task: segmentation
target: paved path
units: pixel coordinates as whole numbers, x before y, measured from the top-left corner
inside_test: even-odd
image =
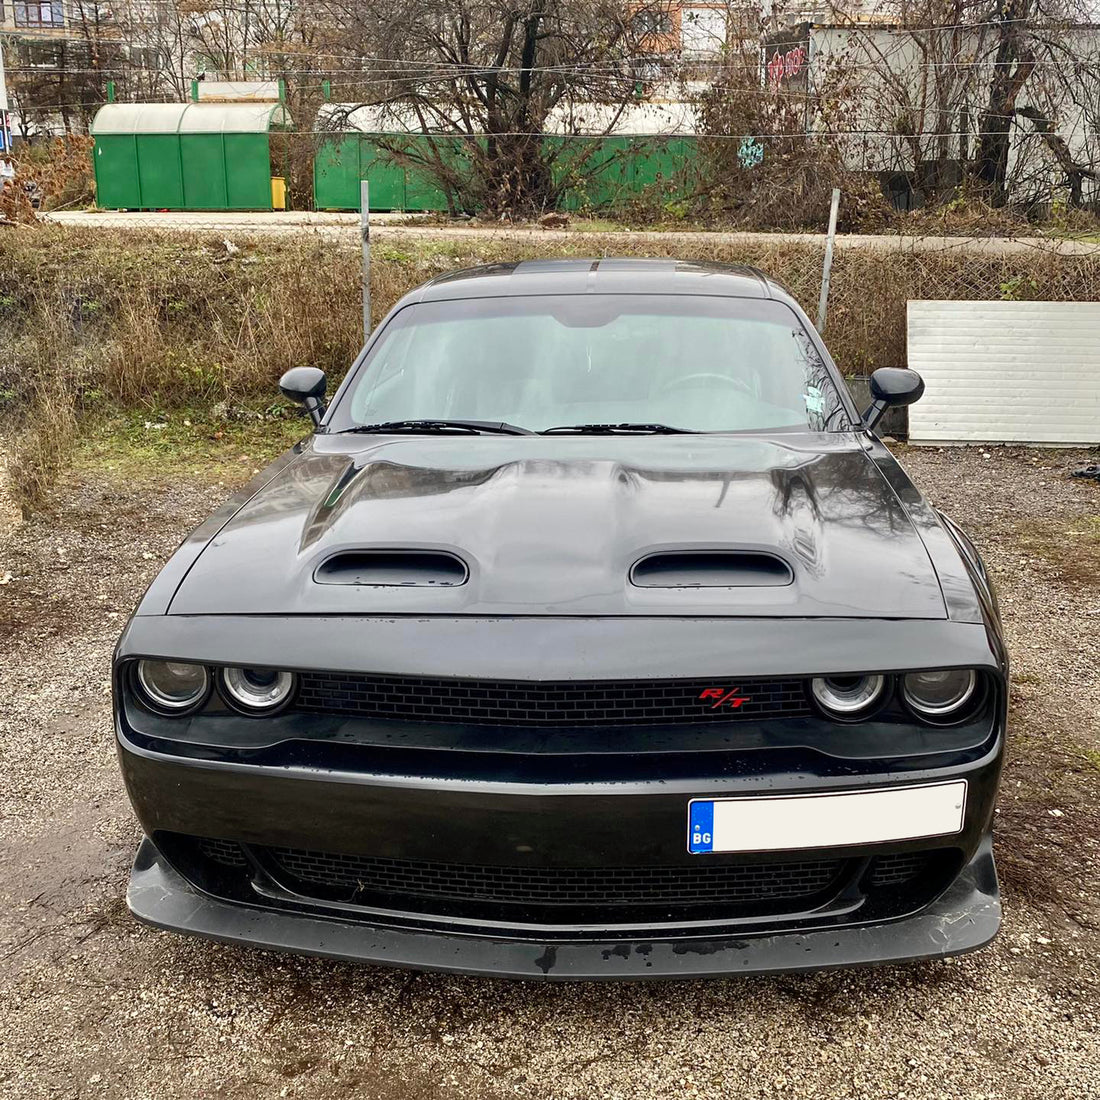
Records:
[[[372,215],[372,236],[390,239],[405,237],[450,239],[479,238],[519,241],[577,240],[587,236],[598,237],[603,247],[618,240],[625,242],[684,243],[747,245],[775,242],[823,246],[824,234],[679,231],[623,231],[597,232],[581,229],[508,228],[493,226],[464,226],[418,224],[424,216],[385,212]],[[295,212],[100,212],[57,212],[46,216],[47,220],[63,225],[87,227],[276,234],[308,230],[330,235],[358,236],[358,213]],[[1067,255],[1100,255],[1100,242],[1036,237],[967,237],[839,234],[835,247],[846,248],[925,252],[962,251],[993,256],[1044,251]]]
[[[192,229],[196,230],[219,229],[245,230],[259,232],[290,232],[305,228],[337,228],[358,229],[359,213],[314,212],[174,211],[104,211],[58,211],[40,215],[45,220],[67,225],[114,228]],[[426,217],[420,213],[372,213],[372,224],[411,223]]]

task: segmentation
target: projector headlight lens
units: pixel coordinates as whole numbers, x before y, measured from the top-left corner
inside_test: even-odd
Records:
[[[291,672],[256,668],[231,667],[223,670],[221,676],[226,701],[236,708],[250,714],[272,714],[289,703],[295,689],[295,676]]]
[[[843,719],[855,719],[870,711],[882,700],[885,693],[886,681],[884,675],[870,675],[834,676],[813,678],[811,685],[811,692],[816,703],[827,715]]]
[[[973,669],[951,669],[947,670],[934,670],[909,673],[903,678],[902,693],[906,704],[920,717],[934,722],[950,721],[960,716],[963,709],[975,694],[977,683],[977,675]]]
[[[187,662],[152,660],[141,660],[137,663],[136,676],[137,683],[145,702],[154,710],[164,714],[181,714],[198,707],[206,698],[210,688],[210,675],[203,665]]]

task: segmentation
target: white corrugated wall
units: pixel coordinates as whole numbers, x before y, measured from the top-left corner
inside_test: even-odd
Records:
[[[915,442],[1004,442],[1070,444],[1100,444],[1100,302],[928,301],[908,302],[908,364],[926,379],[924,398],[910,408],[910,439]]]

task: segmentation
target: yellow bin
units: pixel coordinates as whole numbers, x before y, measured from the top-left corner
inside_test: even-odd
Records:
[[[286,210],[286,182],[285,177],[271,177],[272,208],[278,210]]]

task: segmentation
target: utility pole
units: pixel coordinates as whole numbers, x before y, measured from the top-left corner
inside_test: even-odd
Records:
[[[3,52],[4,38],[0,33],[0,152],[11,152],[11,132],[8,113],[9,109],[5,76]]]

